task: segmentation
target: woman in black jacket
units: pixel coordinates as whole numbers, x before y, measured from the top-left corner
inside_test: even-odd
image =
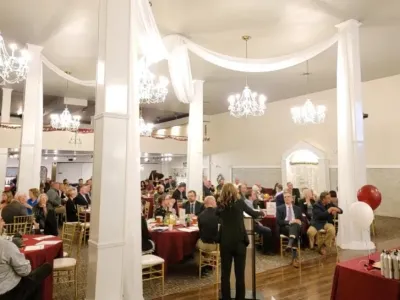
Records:
[[[143,215],[142,214],[141,221],[142,239],[142,253],[152,253],[154,250],[154,242],[151,240],[150,235],[148,229],[147,223]]]
[[[263,213],[257,212],[252,209],[240,198],[236,189],[233,184],[227,183],[222,188],[217,211],[221,221],[220,234],[221,277],[222,300],[231,300],[230,278],[232,262],[233,259],[235,265],[236,289],[236,300],[245,300],[245,275],[246,253],[246,249],[249,244],[249,240],[246,231],[244,223],[244,212],[254,218],[263,216]]]
[[[69,188],[66,192],[67,199],[66,206],[66,216],[67,222],[78,222],[77,207],[75,203],[74,200],[77,195],[77,191],[76,188]]]
[[[315,200],[313,199],[313,195],[312,190],[308,189],[304,189],[303,192],[303,198],[299,200],[299,207],[301,208],[302,212],[307,218],[309,222],[310,222],[312,218],[312,214],[314,203],[315,205]]]
[[[44,230],[44,235],[51,235],[58,236],[58,229],[56,215],[52,205],[48,202],[47,204],[48,198],[46,194],[40,194],[38,203],[34,206],[32,210],[34,218],[34,223],[37,227],[38,224],[40,230]]]

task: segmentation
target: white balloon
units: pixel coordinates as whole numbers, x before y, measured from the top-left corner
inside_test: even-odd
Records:
[[[357,201],[350,206],[350,211],[349,211],[351,218],[353,221],[355,226],[360,229],[364,230],[369,229],[374,219],[374,214],[372,209],[369,205],[364,202]]]

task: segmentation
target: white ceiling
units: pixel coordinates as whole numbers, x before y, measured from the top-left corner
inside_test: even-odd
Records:
[[[363,23],[360,34],[362,67],[362,77],[364,81],[400,73],[400,0],[281,0],[277,1],[255,0],[152,0],[154,14],[162,34],[179,33],[208,48],[228,55],[244,56],[244,44],[240,37],[245,34],[252,35],[249,45],[249,57],[258,58],[287,54],[303,49],[332,35],[335,31],[334,25],[350,18],[356,18]],[[38,0],[34,1],[14,0],[0,2],[0,30],[8,41],[14,40],[22,44],[28,42],[44,46],[44,54],[59,67],[68,71],[80,79],[94,79],[97,48],[97,12],[98,0]],[[205,114],[212,114],[227,111],[227,95],[241,91],[244,84],[244,74],[219,68],[191,55],[193,78],[205,80]],[[305,64],[281,71],[249,75],[249,85],[254,90],[266,94],[271,102],[304,94],[307,90],[305,77],[300,75],[305,71]],[[310,61],[310,91],[317,91],[336,87],[336,48],[334,47]],[[67,93],[65,82],[45,69],[45,93],[61,96],[94,98],[94,89],[79,87],[70,83]],[[172,90],[164,105],[157,105],[158,109],[187,112],[188,106],[177,102]],[[168,75],[166,62],[161,62],[154,70],[160,74]]]

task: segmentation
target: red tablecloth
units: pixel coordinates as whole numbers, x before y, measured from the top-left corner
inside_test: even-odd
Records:
[[[151,238],[154,242],[156,246],[156,254],[165,260],[165,266],[167,267],[168,264],[174,264],[178,263],[183,260],[185,256],[190,255],[194,252],[196,248],[196,244],[199,237],[199,231],[191,232],[185,232],[175,229],[172,231],[156,232],[152,231],[150,232]]]
[[[275,253],[279,253],[280,249],[279,229],[277,225],[276,218],[276,217],[272,215],[268,215],[261,220],[262,225],[266,226],[270,228],[272,232],[272,240],[273,244],[272,248]]]
[[[25,252],[23,248],[20,250],[30,262],[32,269],[36,268],[47,262],[52,265],[55,258],[63,257],[63,247],[62,242],[52,245],[45,245],[43,250],[29,251]],[[42,300],[53,300],[53,277],[49,276],[42,284]],[[36,244],[41,241],[33,239],[36,237],[43,237],[43,235],[24,235],[24,246],[31,246]],[[45,239],[45,241],[60,240],[58,237],[53,237],[51,238]]]
[[[337,264],[335,271],[332,288],[331,296],[331,300],[353,300],[357,299],[368,300],[400,300],[400,280],[386,279],[381,275],[380,270],[375,270],[367,271],[364,265],[368,260],[367,256],[346,261]],[[372,255],[372,259],[376,261],[379,260],[380,253],[376,253]]]

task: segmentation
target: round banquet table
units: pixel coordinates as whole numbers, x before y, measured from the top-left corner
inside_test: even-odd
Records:
[[[29,260],[31,264],[32,270],[38,267],[47,262],[53,266],[53,262],[55,258],[59,258],[63,257],[63,245],[61,239],[57,237],[53,237],[42,240],[45,241],[60,241],[59,243],[52,245],[45,245],[44,249],[31,251],[26,251],[21,247],[20,252],[24,254],[27,260]],[[42,285],[42,300],[53,300],[53,279],[52,275],[45,279]],[[24,235],[23,237],[25,246],[31,246],[35,245],[41,241],[33,239],[39,237],[43,237],[43,235]]]
[[[196,248],[196,244],[199,237],[199,231],[187,232],[180,231],[175,228],[171,231],[167,230],[163,232],[150,231],[151,239],[155,243],[156,247],[156,254],[165,260],[165,268],[167,268],[168,264],[174,264],[178,263],[184,259],[184,257],[193,254]]]

